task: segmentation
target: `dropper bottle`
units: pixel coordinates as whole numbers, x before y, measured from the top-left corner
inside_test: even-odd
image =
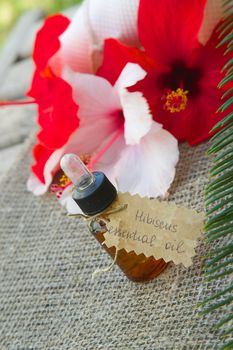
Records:
[[[85,215],[94,216],[101,213],[113,203],[117,195],[117,190],[108,179],[103,172],[90,172],[78,156],[74,154],[65,154],[61,161],[61,167],[74,185],[73,198]],[[116,248],[114,247],[109,248],[103,243],[105,239],[103,234],[108,230],[104,222],[99,218],[97,218],[91,232],[101,245],[112,258],[130,280],[141,282],[145,282],[150,280],[158,275],[166,268],[167,264],[163,259],[156,260],[154,257],[147,257],[143,254],[138,255],[133,251],[128,253],[125,249],[121,249],[116,253]]]

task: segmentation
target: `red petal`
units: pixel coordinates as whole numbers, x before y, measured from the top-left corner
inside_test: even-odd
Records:
[[[204,96],[194,101],[190,101],[185,111],[177,113],[171,113],[167,111],[161,110],[156,114],[157,118],[154,118],[159,122],[163,122],[164,128],[171,132],[179,141],[187,141],[191,145],[195,145],[200,143],[210,138],[211,135],[210,132],[213,127],[222,117],[221,115],[215,113],[219,105],[218,102],[219,100],[216,95],[216,91],[214,91],[214,96]],[[212,102],[214,97],[214,103]]]
[[[218,48],[216,48],[220,40],[215,29],[212,35],[206,45],[200,49],[198,57],[196,61],[197,65],[201,66],[205,73],[205,77],[202,81],[202,87],[208,89],[209,85],[216,87],[220,81],[224,76],[224,74],[220,72],[224,66],[230,59],[229,55],[223,55],[227,48],[227,43]]]
[[[72,89],[70,85],[59,77],[54,79],[48,79],[48,86],[51,98],[51,103],[47,105],[45,104],[41,104],[39,110],[39,123],[42,128],[42,130],[38,135],[39,140],[45,145],[49,148],[57,149],[63,146],[68,140],[71,134],[77,129],[79,125],[79,121],[77,113],[78,111],[78,106],[74,102],[72,96]]]
[[[131,47],[126,46],[114,39],[107,39],[105,41],[103,58],[103,62],[102,66],[98,69],[97,75],[101,76],[108,80],[110,83],[114,84],[118,78],[121,72],[127,63],[131,62],[140,64],[143,69],[148,70],[153,66],[154,62],[142,51],[137,48]]]
[[[34,147],[33,154],[36,162],[32,167],[32,171],[42,183],[45,183],[44,174],[44,168],[46,163],[54,151],[62,147],[68,140],[70,136],[79,126],[79,120],[77,115],[78,107],[74,102],[72,96],[72,87],[62,79],[55,76],[52,71],[48,70],[45,73],[45,68],[47,68],[49,59],[57,52],[60,47],[59,37],[66,29],[70,23],[69,19],[61,15],[57,15],[52,17],[47,18],[43,26],[38,33],[36,39],[33,57],[37,68],[35,72],[30,90],[27,94],[35,99],[38,105],[38,120],[41,130],[38,135],[39,143]]]
[[[157,63],[164,64],[168,64],[172,61],[177,60],[183,60],[188,59],[198,45],[197,37],[202,22],[206,0],[140,0],[138,23],[139,29],[139,38],[147,53],[157,61]]]
[[[190,145],[197,144],[206,140],[211,136],[210,131],[216,123],[224,117],[221,113],[216,114],[216,111],[220,105],[222,92],[218,89],[216,85],[212,86],[210,81],[205,84],[209,83],[208,87],[202,91],[196,98],[190,98],[185,110],[180,112],[174,113],[167,111],[163,108],[164,103],[161,99],[161,95],[162,93],[157,82],[158,80],[156,76],[148,75],[145,79],[137,83],[130,91],[142,91],[148,101],[155,121],[162,123],[163,127],[176,137],[178,141],[188,141]]]
[[[199,83],[199,92],[197,96],[188,96],[189,101],[186,110],[178,113],[171,113],[163,109],[163,102],[161,98],[164,92],[159,85],[159,73],[156,69],[152,72],[149,72],[148,76],[142,81],[136,84],[130,91],[142,91],[149,103],[155,120],[163,124],[164,128],[171,132],[179,141],[187,141],[192,145],[197,144],[207,139],[211,136],[210,131],[216,123],[224,117],[225,113],[220,113],[216,114],[216,111],[223,102],[221,98],[227,86],[223,89],[219,90],[217,86],[220,81],[223,77],[221,70],[224,65],[230,58],[223,55],[226,47],[217,49],[216,46],[219,40],[215,31],[212,36],[205,46],[196,50],[196,60],[191,62],[195,67],[200,67],[203,72],[203,76]]]
[[[42,27],[38,32],[36,38],[34,50],[33,54],[33,58],[37,68],[41,71],[46,67],[49,59],[57,52],[60,47],[59,37],[66,29],[70,23],[69,19],[62,15],[56,15],[47,18],[44,23]]]
[[[215,87],[210,87],[207,94],[202,94],[197,100],[192,102],[190,117],[190,127],[188,132],[186,138],[190,145],[195,145],[206,140],[210,138],[213,134],[210,133],[215,124],[219,121],[224,117],[222,113],[215,113],[219,107],[221,103],[221,98],[222,92]]]
[[[139,82],[132,88],[129,89],[132,91],[142,91],[148,101],[155,120],[160,123],[180,141],[187,141],[192,145],[197,144],[208,139],[211,136],[210,131],[216,123],[224,117],[224,113],[215,114],[217,110],[222,103],[221,98],[223,93],[223,89],[218,90],[217,85],[222,76],[220,69],[222,68],[224,59],[221,53],[215,48],[204,54],[205,47],[201,52],[200,61],[202,58],[202,65],[204,73],[203,77],[200,83],[200,93],[195,97],[188,97],[188,103],[186,110],[176,113],[171,113],[163,109],[164,102],[161,100],[162,92],[158,84],[158,76],[155,74],[149,74],[143,81]],[[205,63],[204,56],[209,57]]]
[[[78,111],[78,107],[74,102],[72,96],[72,89],[70,85],[59,77],[47,78],[42,78],[40,74],[36,70],[31,89],[28,94],[36,99],[38,104],[38,122],[41,128],[41,130],[38,135],[39,143],[35,146],[33,154],[36,164],[32,166],[32,171],[42,183],[45,183],[44,176],[44,168],[47,161],[54,151],[65,145],[71,135],[79,126],[79,121],[77,113]]]
[[[38,72],[37,72],[34,77],[31,89],[28,94],[36,99],[39,107],[39,113],[38,122],[42,129],[38,135],[40,142],[47,147],[54,150],[63,146],[68,140],[70,136],[79,126],[79,119],[77,114],[78,110],[78,107],[73,100],[72,93],[72,89],[70,85],[62,79],[58,77],[51,78],[42,78]]]
[[[45,184],[45,181],[43,173],[44,173],[44,167],[47,161],[50,157],[54,151],[52,150],[47,149],[47,148],[40,144],[36,144],[33,150],[33,156],[35,160],[35,163],[31,168],[32,171],[41,182]]]
[[[33,77],[30,89],[27,93],[27,96],[33,97],[36,101],[41,101],[50,100],[50,96],[47,94],[49,93],[48,88],[46,81],[46,79],[42,77],[38,70],[36,70]]]

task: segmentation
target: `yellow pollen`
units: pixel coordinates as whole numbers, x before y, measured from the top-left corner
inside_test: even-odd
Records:
[[[61,187],[65,187],[72,182],[70,180],[65,174],[63,174],[59,181]]]
[[[165,99],[166,101],[163,108],[172,113],[179,112],[186,109],[187,104],[188,100],[187,95],[189,92],[189,91],[179,88],[176,90],[171,91],[166,95]]]

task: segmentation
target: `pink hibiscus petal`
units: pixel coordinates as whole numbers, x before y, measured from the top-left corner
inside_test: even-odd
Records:
[[[139,81],[143,79],[146,75],[146,73],[138,64],[128,63],[124,68],[114,86],[117,90],[120,97],[121,104],[124,117],[125,121],[124,126],[124,132],[126,144],[134,144],[139,143],[141,138],[148,133],[151,127],[152,123],[152,116],[150,112],[148,104],[146,100],[143,96],[141,92],[130,93],[126,88],[136,84]]]
[[[139,0],[107,0],[89,0],[89,17],[92,30],[93,31],[96,44],[102,46],[105,39],[111,37],[116,38],[122,42],[129,45],[136,46],[139,44],[138,38],[137,25],[137,20],[138,12]]]
[[[137,20],[139,0],[128,0],[126,3],[125,0],[108,0],[107,2],[102,0],[91,0],[85,1],[80,5],[67,30],[60,36],[61,48],[50,61],[51,66],[57,75],[61,75],[63,67],[67,65],[71,69],[76,72],[89,73],[94,73],[102,62],[102,50],[105,38],[114,37],[127,44],[132,45],[139,45],[137,29]]]
[[[118,190],[122,192],[129,192],[133,195],[134,194],[151,197],[165,196],[175,176],[175,168],[179,157],[178,144],[176,139],[168,132],[161,127],[161,125],[154,122],[150,132],[141,140],[140,144],[127,146],[124,141],[123,134],[95,166],[95,169],[104,171],[111,181],[118,186]]]
[[[90,27],[88,12],[88,2],[83,2],[78,9],[69,26],[67,30],[60,36],[61,46],[59,51],[54,56],[50,61],[51,66],[57,75],[61,75],[63,67],[67,65],[71,69],[76,72],[80,72],[93,73],[94,71],[92,58],[93,44],[93,38],[92,31]]]
[[[84,213],[82,211],[75,201],[73,200],[72,195],[73,189],[73,185],[70,185],[64,190],[59,200],[60,204],[65,207],[68,213],[71,214],[80,214]]]
[[[73,88],[73,99],[79,105],[80,131],[85,127],[87,131],[98,129],[98,134],[96,133],[93,138],[89,137],[90,142],[89,143],[87,138],[84,146],[89,149],[94,147],[90,146],[94,142],[96,145],[102,141],[119,127],[119,125],[124,121],[119,118],[119,112],[121,109],[120,99],[117,92],[109,82],[103,78],[88,74],[84,74],[74,73],[68,69],[64,73],[64,77]],[[98,123],[101,123],[102,129],[98,127]],[[85,137],[88,137],[88,132],[87,132]]]
[[[121,109],[120,100],[114,87],[104,79],[93,75],[74,73],[67,70],[66,77],[72,86],[73,96],[74,101],[79,101],[79,116],[80,124],[78,128],[73,128],[60,147],[51,149],[47,148],[43,145],[36,145],[34,153],[34,157],[36,161],[32,168],[33,172],[40,181],[38,182],[30,179],[28,185],[29,190],[36,194],[41,194],[45,193],[49,186],[55,173],[59,168],[59,163],[62,156],[66,153],[75,153],[79,155],[86,154],[93,155],[97,153],[102,144],[111,134],[117,130],[123,121],[117,112]],[[49,139],[49,135],[53,135],[50,125],[45,124],[43,135],[46,130],[46,140]],[[60,127],[56,130],[58,135],[63,133],[63,123],[59,123]],[[66,107],[66,101],[61,101]],[[64,121],[67,115],[63,115]]]

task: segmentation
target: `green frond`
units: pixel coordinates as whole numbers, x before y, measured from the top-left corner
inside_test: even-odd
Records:
[[[205,241],[211,246],[204,262],[203,271],[206,282],[217,281],[220,286],[223,280],[225,285],[219,291],[200,302],[197,306],[201,309],[199,314],[204,315],[219,310],[218,312],[222,311],[222,317],[212,328],[222,330],[220,337],[226,343],[218,349],[224,350],[233,349],[233,340],[228,338],[233,334],[232,322],[233,318],[233,311],[230,306],[233,302],[233,279],[229,276],[233,274],[233,245],[232,241],[233,227],[233,110],[233,60],[232,56],[233,46],[233,11],[230,15],[224,19],[217,29],[219,41],[216,49],[224,45],[226,48],[224,56],[231,54],[227,63],[223,66],[222,71],[225,75],[218,85],[218,89],[224,89],[222,96],[222,105],[218,108],[217,113],[223,113],[226,115],[216,124],[212,130],[215,134],[211,140],[211,145],[206,155],[214,156],[212,163],[213,165],[210,171],[210,183],[206,186],[205,197],[206,212],[207,218],[205,228]],[[233,9],[231,0],[224,0],[225,12],[226,13]],[[214,249],[214,244],[218,245]]]
[[[207,190],[208,192],[214,189],[215,190],[219,186],[223,186],[228,183],[230,182],[228,181],[233,181],[233,175],[232,171],[230,171],[228,172],[223,174],[216,179],[212,181],[212,182],[207,188]]]
[[[232,198],[230,198],[232,197],[228,198],[222,201],[218,204],[211,208],[212,209],[207,210],[207,215],[210,215],[215,212],[222,208],[222,206],[226,205],[230,203],[232,203]]]
[[[232,314],[224,318],[213,327],[215,329],[222,327],[224,325],[230,321],[233,320],[233,312]]]
[[[211,170],[211,175],[215,169],[216,170],[221,166],[227,163],[230,163],[233,159],[233,154],[232,154],[228,157],[223,157],[221,153],[221,158],[220,158],[217,159],[217,157],[214,161],[215,165],[214,164]]]
[[[231,29],[232,26],[233,28],[233,24],[231,21],[229,24],[225,26],[223,30],[221,32],[219,36],[220,39],[227,31]]]
[[[222,105],[221,106],[218,110],[217,112],[224,112],[227,108],[231,107],[231,106],[233,102],[233,97],[231,97]]]
[[[223,12],[226,17],[228,15],[226,14],[230,14],[229,13],[232,9],[231,3],[229,2],[226,3],[226,7]],[[230,6],[227,6],[228,5],[230,4]]]
[[[220,273],[215,275],[209,276],[210,277],[206,278],[206,282],[207,280],[208,282],[214,280],[225,277],[225,276],[230,275],[233,273],[233,268],[229,269],[227,269]]]
[[[233,142],[233,140],[231,136],[233,135],[233,130],[228,131],[230,132],[225,133],[225,135],[214,143],[214,145],[210,148],[210,152],[213,153],[219,152],[221,150]]]
[[[232,221],[233,219],[233,206],[225,209],[219,213],[216,214],[209,219],[206,224],[206,229],[208,230],[212,228],[217,227],[224,224],[225,222]]]
[[[233,286],[232,286],[228,288],[223,291],[217,293],[208,298],[204,301],[198,304],[197,306],[202,306],[204,305],[210,301],[211,301],[218,298],[227,293],[233,291]]]
[[[233,296],[231,296],[218,302],[214,304],[212,304],[207,308],[200,312],[200,315],[204,315],[219,308],[220,307],[224,306],[225,305],[231,304],[233,301]]]
[[[226,55],[230,53],[232,50],[233,52],[233,45],[231,45],[231,47],[230,45],[226,51],[225,51],[224,55]]]
[[[229,249],[230,248],[228,247],[233,248],[233,244],[232,243],[229,247],[229,245],[214,249],[212,249],[212,251],[208,253],[207,257],[209,257],[213,255],[215,255]],[[207,263],[204,265],[207,266]]]
[[[224,126],[226,126],[224,125],[233,121],[233,112],[232,112],[222,120],[216,124],[212,130],[213,131],[215,131]]]
[[[214,267],[210,269],[207,269],[205,268],[207,267],[203,267],[206,269],[205,271],[205,275],[209,275],[219,271],[220,270],[224,267],[228,267],[227,266],[232,264],[233,263],[233,259],[229,259],[227,260],[222,263],[221,263]]]
[[[228,67],[230,67],[233,63],[233,58],[229,60],[224,66],[222,70],[223,73]]]
[[[230,188],[230,190],[228,184],[226,187],[226,190],[222,189],[221,191],[215,191],[215,193],[212,192],[211,195],[207,196],[206,199],[206,206],[208,206],[221,199],[226,196],[231,195],[233,194],[233,188]]]
[[[230,234],[232,234],[232,224],[231,227],[227,229],[221,229],[223,228],[218,229],[219,231],[220,232],[214,235],[210,235],[206,237],[206,241],[209,242],[213,242],[211,241],[216,240],[222,237],[224,237]]]
[[[218,131],[215,135],[213,135],[211,140],[212,140],[213,143],[214,141],[219,139],[225,132],[227,130],[232,128],[232,125],[229,123],[228,123],[219,130]]]
[[[209,267],[213,265],[218,262],[232,253],[232,247],[228,249],[226,249],[220,254],[209,260],[205,263],[205,267]]]
[[[228,343],[221,347],[220,348],[219,350],[228,350],[233,349],[233,340],[229,342]]]
[[[217,45],[217,49],[218,48],[228,42],[232,42],[231,41],[233,38],[233,33],[229,33],[231,34],[226,35],[222,41]]]
[[[228,75],[223,79],[222,79],[220,83],[218,85],[219,88],[221,88],[228,83],[233,79],[233,73]],[[232,51],[233,48],[231,47],[229,47],[227,51],[229,50],[229,52]]]
[[[221,34],[222,32],[229,23],[232,23],[233,17],[233,15],[229,15],[218,27],[216,30],[217,34],[218,33],[220,32]]]
[[[228,162],[226,162],[226,164],[221,166],[217,166],[219,167],[214,171],[212,169],[211,174],[213,176],[215,176],[219,174],[228,169],[229,169],[230,166],[232,166],[232,161]]]
[[[226,0],[223,2],[223,6],[225,6],[232,2],[232,0]]]
[[[230,334],[232,335],[233,333],[233,328],[228,329],[227,331],[224,331],[223,335],[222,333],[222,338],[223,338]]]
[[[232,71],[233,73],[233,66],[228,69],[226,74],[229,75]]]
[[[216,229],[210,230],[209,229],[206,233],[206,237],[207,239],[212,236],[217,234],[224,233],[224,232],[227,233],[232,231],[232,225],[233,224],[229,223],[227,224],[222,227]]]
[[[233,149],[230,148],[224,151],[219,155],[217,156],[216,157],[214,161],[215,162],[216,162],[222,159],[226,156],[230,154],[233,154]]]

